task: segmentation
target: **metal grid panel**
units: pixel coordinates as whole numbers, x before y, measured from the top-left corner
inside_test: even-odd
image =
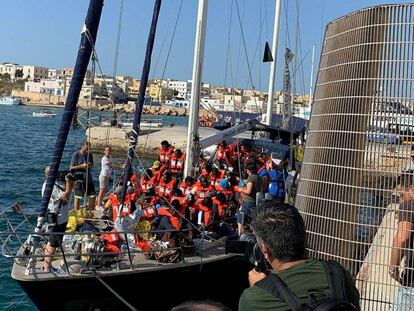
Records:
[[[311,257],[337,259],[356,276],[363,310],[388,310],[391,305],[396,305],[398,296],[405,290],[414,291],[412,287],[403,287],[391,278],[388,272],[390,266],[393,243],[402,216],[398,207],[409,198],[409,184],[405,180],[400,192],[395,188],[400,182],[398,178],[410,163],[411,142],[414,135],[413,99],[414,39],[414,4],[403,4],[372,7],[352,13],[328,24],[326,28],[310,122],[296,205],[304,217],[308,232],[308,247]],[[414,266],[413,262],[405,263],[403,259],[400,271],[407,274]],[[413,242],[408,241],[403,248],[412,249]],[[397,205],[399,193],[405,194]],[[409,258],[410,253],[405,251],[405,259]]]

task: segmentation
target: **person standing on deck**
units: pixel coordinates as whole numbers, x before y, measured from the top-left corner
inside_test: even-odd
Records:
[[[394,298],[394,302],[391,306],[391,311],[406,311],[413,310],[414,302],[414,238],[413,234],[414,226],[414,177],[413,173],[403,173],[399,178],[396,189],[400,196],[400,200],[399,209],[397,213],[398,225],[398,229],[393,241],[391,255],[389,273],[400,285]],[[400,267],[400,263],[404,257],[404,270],[401,274]]]
[[[95,188],[91,173],[91,170],[94,164],[93,157],[91,153],[89,152],[90,144],[89,142],[84,142],[80,150],[75,152],[72,156],[71,164],[70,165],[70,169],[73,173],[75,177],[74,198],[74,211],[78,210],[80,207],[80,201],[85,195],[88,199],[88,205],[89,209],[93,210],[95,206],[95,196],[96,198]]]
[[[104,155],[101,160],[101,171],[99,177],[99,187],[100,187],[98,196],[97,205],[98,207],[102,205],[102,203],[104,195],[108,190],[109,185],[112,180],[113,180],[114,170],[114,165],[112,161],[111,152],[111,148],[108,144],[104,149]]]
[[[48,229],[50,233],[65,233],[68,220],[68,211],[70,194],[74,185],[73,179],[69,178],[70,174],[65,176],[65,180],[57,179],[53,188],[47,211],[47,217]],[[63,238],[63,234],[49,234],[49,240],[45,248],[45,255],[43,267],[44,272],[57,273],[63,273],[63,270],[52,267],[52,261],[57,247],[61,246]],[[50,167],[48,165],[45,169],[45,181],[42,187],[42,196],[43,196]]]

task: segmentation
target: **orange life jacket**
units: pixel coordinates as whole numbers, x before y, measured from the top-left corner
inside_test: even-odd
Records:
[[[229,157],[230,149],[227,145],[224,149],[221,145],[220,145],[217,150],[216,155],[216,159],[220,161],[221,160],[225,160]]]
[[[212,172],[210,175],[210,183],[215,190],[217,186],[219,186],[221,180],[224,178],[225,174],[224,170],[219,170],[219,173],[217,177],[213,176]]]
[[[201,203],[199,203],[194,207],[194,211],[198,213],[199,212],[203,212],[203,218],[201,219],[203,223],[203,224],[207,225],[212,221],[213,217],[213,211],[209,208],[205,206]]]
[[[226,202],[222,203],[218,200],[214,198],[213,200],[213,204],[217,206],[218,213],[218,217],[221,219],[223,219],[225,217],[225,213],[228,208],[229,208],[229,204]]]
[[[166,216],[169,217],[170,221],[172,225],[176,230],[180,230],[181,227],[180,224],[179,218],[173,215],[170,210],[166,207],[161,207],[163,208],[158,209],[158,215],[162,216]]]
[[[179,214],[185,215],[185,211],[188,205],[189,201],[187,197],[183,197],[173,196],[170,201],[171,203],[173,200],[177,200],[180,204]]]
[[[111,202],[112,212],[112,218],[114,222],[115,222],[118,217],[118,207],[120,204],[120,202],[115,194],[111,193],[109,197],[109,201]],[[121,217],[123,217],[130,214],[131,212],[131,202],[130,197],[127,193],[127,195],[125,199],[123,207],[122,205],[121,213]]]
[[[175,182],[175,180],[173,177],[170,182],[166,183],[165,183],[163,179],[160,181],[157,187],[157,192],[160,197],[163,196],[167,198],[170,198],[172,195],[173,190]]]
[[[159,158],[161,163],[163,164],[167,164],[169,162],[170,158],[174,151],[174,147],[172,146],[171,146],[166,150],[164,150],[161,146],[159,149]]]
[[[185,157],[184,154],[181,154],[181,156],[177,157],[174,152],[174,154],[171,155],[170,160],[170,169],[172,173],[177,174],[182,174],[184,166],[185,161]]]
[[[141,177],[140,185],[141,191],[142,192],[144,193],[148,191],[149,189],[154,187],[154,181],[152,179],[148,180],[147,180],[143,177],[145,176]]]
[[[184,196],[186,196],[190,194],[191,193],[191,189],[189,185],[184,181],[180,184],[179,188]]]
[[[142,220],[151,219],[152,219],[157,215],[157,211],[154,205],[150,204],[146,206],[142,206],[141,208],[145,215],[145,216],[142,217]]]
[[[198,199],[202,199],[207,197],[211,197],[214,191],[214,190],[210,184],[209,183],[207,187],[203,187],[200,182],[197,182],[194,187],[193,190],[195,189],[195,195]]]

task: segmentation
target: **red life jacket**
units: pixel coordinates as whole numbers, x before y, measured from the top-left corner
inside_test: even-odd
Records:
[[[170,201],[170,204],[173,200],[177,200],[180,204],[180,209],[178,210],[180,214],[185,215],[185,211],[188,205],[189,201],[187,197],[183,197],[173,196]]]
[[[179,188],[184,196],[186,196],[190,194],[191,193],[191,189],[190,187],[192,186],[186,185],[188,184],[184,181],[180,184]]]
[[[222,219],[225,217],[225,213],[228,208],[229,208],[229,204],[226,202],[222,203],[218,200],[214,198],[213,200],[213,204],[217,206],[218,212],[218,216],[221,220]]]
[[[150,204],[146,206],[142,206],[141,208],[145,215],[145,216],[142,217],[142,220],[151,219],[153,219],[156,215],[157,217],[157,211],[154,205]]]
[[[210,183],[215,190],[219,185],[221,180],[224,178],[225,174],[224,170],[219,170],[219,173],[217,177],[213,176],[212,172],[210,175]]]
[[[170,158],[174,151],[174,147],[172,146],[171,146],[166,150],[164,150],[161,146],[159,149],[159,158],[161,163],[163,164],[167,164],[169,162]]]
[[[196,182],[195,187],[192,189],[195,190],[195,195],[198,199],[202,199],[207,197],[211,197],[214,191],[214,190],[210,184],[209,183],[207,187],[203,187],[200,182]]]
[[[196,205],[194,209],[195,212],[203,212],[203,218],[201,219],[204,225],[208,225],[213,219],[213,210],[205,206],[201,203],[200,203]]]
[[[227,146],[224,148],[220,145],[217,150],[216,155],[216,159],[220,161],[221,160],[227,160],[225,159],[229,157],[229,154],[230,150],[228,146]]]
[[[175,180],[173,177],[170,182],[166,183],[165,183],[163,179],[160,181],[157,187],[157,192],[160,197],[163,196],[167,198],[170,198],[172,195],[173,190],[175,182]]]
[[[178,157],[173,153],[170,158],[170,169],[172,173],[177,174],[182,174],[183,172],[185,160],[185,158],[184,154],[180,154],[182,155]]]
[[[118,207],[120,204],[120,203],[116,195],[112,193],[111,192],[109,199],[110,203],[111,201],[112,213],[112,218],[114,222],[115,222],[118,217]],[[131,202],[130,197],[128,194],[125,199],[124,204],[122,207],[121,212],[121,217],[123,217],[130,214],[131,212]]]
[[[170,210],[166,207],[161,207],[163,208],[158,209],[158,215],[170,217],[169,218],[172,225],[176,230],[180,230],[181,226],[180,227],[180,222],[178,217],[174,216],[173,215]]]
[[[144,193],[148,191],[149,189],[154,187],[154,183],[152,179],[148,180],[147,180],[143,177],[141,177],[140,185],[141,191],[142,192]]]

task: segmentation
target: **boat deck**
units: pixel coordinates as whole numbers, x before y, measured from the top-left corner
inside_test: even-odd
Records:
[[[122,258],[112,264],[108,267],[102,267],[96,268],[92,266],[88,267],[84,261],[74,259],[67,257],[66,259],[69,269],[69,273],[56,274],[43,272],[43,260],[40,259],[36,261],[35,267],[30,274],[26,274],[26,266],[28,261],[26,259],[19,261],[16,258],[12,270],[12,277],[17,280],[22,281],[47,280],[57,278],[62,279],[75,278],[94,277],[95,273],[100,276],[123,275],[123,274],[157,271],[165,269],[172,269],[196,266],[224,259],[228,257],[232,257],[237,255],[224,254],[224,241],[219,240],[214,242],[205,242],[205,246],[202,251],[197,251],[203,255],[184,255],[184,260],[178,263],[163,263],[156,260],[148,259],[144,256],[144,253],[131,253],[132,266],[127,253],[122,254]],[[61,254],[57,254],[58,259],[53,261],[52,264],[55,268],[61,268],[65,270],[66,265]]]

